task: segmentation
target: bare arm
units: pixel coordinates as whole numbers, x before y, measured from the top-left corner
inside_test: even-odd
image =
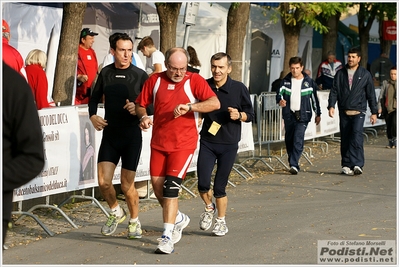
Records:
[[[162,65],[158,63],[153,64],[154,67],[154,71],[150,74],[148,75],[150,76],[156,73],[158,73],[162,72]]]
[[[146,129],[150,128],[153,123],[150,117],[148,117],[146,110],[146,108],[138,104],[136,104],[135,107],[135,111],[140,121],[139,128],[145,131],[146,131]]]
[[[193,112],[207,113],[215,110],[220,109],[220,103],[217,97],[218,96],[213,96],[208,99],[207,100],[191,104],[191,103],[177,105],[174,111],[174,114],[175,118],[176,118],[187,113],[192,111]]]

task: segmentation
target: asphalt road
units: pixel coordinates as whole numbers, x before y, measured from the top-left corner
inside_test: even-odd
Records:
[[[365,142],[366,163],[363,174],[358,176],[346,176],[340,174],[340,156],[336,153],[331,153],[326,157],[314,161],[314,166],[309,166],[297,175],[292,175],[282,170],[258,179],[244,180],[235,188],[229,186],[228,193],[229,200],[226,221],[230,232],[224,237],[211,236],[209,231],[199,230],[199,216],[203,210],[203,204],[199,197],[180,202],[180,210],[190,216],[191,222],[184,231],[182,240],[175,246],[175,252],[169,255],[154,254],[162,229],[162,221],[161,208],[155,208],[139,214],[145,233],[142,239],[130,240],[126,238],[126,221],[118,227],[117,233],[113,236],[107,237],[101,235],[100,230],[102,224],[88,226],[23,246],[19,246],[3,251],[3,264],[34,265],[56,264],[131,265],[278,265],[292,264],[312,265],[318,262],[317,248],[319,240],[396,240],[397,234],[396,228],[397,220],[396,149],[386,149],[381,143]]]

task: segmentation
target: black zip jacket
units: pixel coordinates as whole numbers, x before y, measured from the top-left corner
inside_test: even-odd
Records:
[[[343,112],[345,110],[355,110],[366,113],[368,103],[372,114],[377,114],[378,112],[374,84],[372,77],[369,71],[359,65],[358,69],[354,73],[351,90],[349,87],[348,76],[348,65],[347,65],[337,72],[334,78],[333,85],[330,91],[328,102],[328,110],[331,107],[335,108],[335,105],[338,100],[338,109]]]

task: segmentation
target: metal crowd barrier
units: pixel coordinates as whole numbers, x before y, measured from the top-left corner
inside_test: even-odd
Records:
[[[245,159],[242,163],[252,160],[253,162],[251,166],[252,167],[259,162],[261,162],[274,172],[274,168],[264,160],[267,159],[275,159],[288,170],[290,168],[282,161],[281,157],[276,156],[271,154],[270,147],[271,143],[276,143],[282,141],[281,135],[282,131],[282,110],[276,103],[276,92],[263,92],[258,96],[256,96],[254,108],[256,112],[257,138],[254,143],[259,146],[258,157],[254,153],[253,157]],[[262,146],[267,144],[267,155],[262,155]]]

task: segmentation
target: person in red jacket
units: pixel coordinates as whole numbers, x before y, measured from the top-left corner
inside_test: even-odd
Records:
[[[94,36],[99,35],[88,28],[84,28],[81,32],[80,37],[80,41],[78,53],[77,79],[77,84],[75,100],[75,105],[88,104],[90,97],[91,93],[91,89],[96,78],[98,70],[98,63],[95,51],[91,48],[94,42]]]
[[[11,40],[10,28],[7,22],[3,19],[2,22],[2,53],[3,61],[9,66],[21,74],[26,80],[26,75],[23,57],[21,55],[16,49],[9,44],[10,38]]]
[[[50,107],[48,100],[48,83],[46,74],[44,70],[46,66],[47,58],[46,54],[42,51],[38,49],[33,49],[35,50],[30,51],[27,57],[25,62],[26,66],[26,71],[28,82],[32,90],[35,102],[38,110]]]

